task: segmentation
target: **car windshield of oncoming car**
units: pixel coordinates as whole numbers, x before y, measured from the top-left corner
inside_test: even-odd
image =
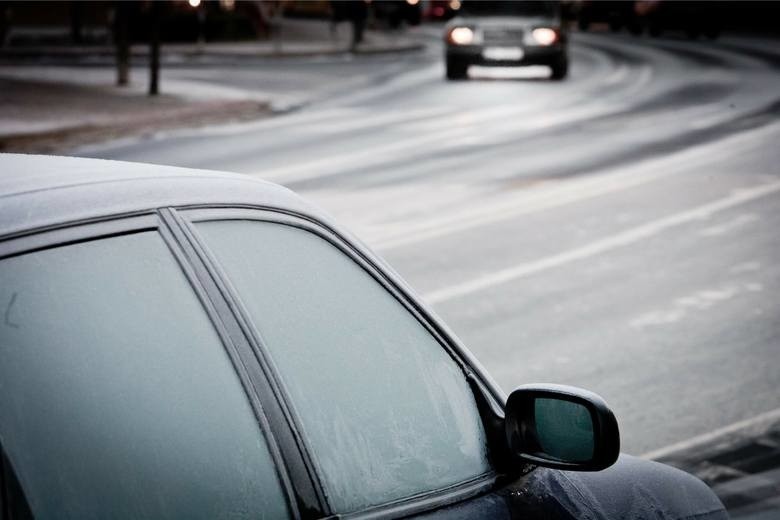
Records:
[[[0,295],[5,321],[0,327],[0,441],[15,470],[35,518],[113,519],[134,518],[288,518],[285,499],[269,451],[240,382],[212,324],[166,245],[156,232],[144,232],[55,248],[0,260]]]
[[[196,225],[237,290],[283,378],[300,418],[324,481],[331,505],[338,513],[354,511],[466,481],[489,471],[485,435],[473,396],[462,371],[435,338],[394,297],[366,271],[331,243],[308,231],[276,223],[237,220],[204,222]]]

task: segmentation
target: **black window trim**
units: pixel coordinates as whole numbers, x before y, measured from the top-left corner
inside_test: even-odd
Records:
[[[73,221],[43,228],[28,230],[23,233],[16,233],[12,235],[0,236],[0,259],[35,252],[41,250],[130,233],[154,230],[158,229],[158,220],[154,211],[146,211],[132,214],[114,215],[98,218]]]
[[[403,288],[385,275],[382,269],[338,232],[316,219],[294,212],[265,207],[228,205],[205,205],[179,208],[175,212],[188,230],[188,234],[209,264],[215,276],[229,293],[224,296],[231,299],[258,356],[262,358],[269,372],[268,377],[276,380],[278,399],[284,401],[289,413],[290,426],[300,436],[303,430],[295,408],[276,369],[253,321],[237,293],[230,283],[226,274],[197,232],[193,224],[199,222],[226,220],[250,220],[275,223],[290,226],[310,232],[330,243],[355,262],[386,289],[435,338],[461,369],[475,394],[478,406],[489,408],[488,413],[503,419],[503,403],[497,398],[498,392],[482,378],[482,374],[472,367],[460,347]],[[339,518],[359,519],[400,517],[441,508],[494,489],[500,478],[496,471],[490,471],[460,483],[345,514],[338,514]],[[308,454],[309,444],[304,435],[302,449]],[[321,479],[313,461],[314,476]],[[321,480],[318,484],[324,493],[324,487]],[[491,436],[486,422],[486,435]],[[328,503],[329,513],[334,514]]]
[[[466,376],[476,384],[488,400],[492,410],[502,417],[506,397],[501,390],[495,387],[483,371],[476,368],[471,364],[471,357],[446,329],[425,309],[417,304],[416,298],[394,280],[386,276],[383,266],[378,265],[358,248],[351,241],[336,230],[321,221],[300,213],[263,206],[233,205],[210,205],[178,207],[176,212],[189,224],[205,221],[220,220],[256,220],[280,223],[299,228],[313,233],[336,247],[359,265],[388,291],[431,333],[461,368]]]
[[[5,520],[25,520],[33,518],[28,501],[21,487],[17,474],[5,452],[2,443],[2,439],[0,439],[0,519]]]
[[[0,237],[0,261],[13,257],[74,244],[151,231],[158,233],[181,270],[215,330],[240,382],[257,422],[258,429],[265,439],[292,518],[302,519],[295,498],[296,494],[282,457],[282,451],[277,443],[257,393],[257,385],[252,383],[248,375],[249,370],[238,356],[239,348],[234,342],[228,330],[228,323],[235,318],[232,313],[220,312],[215,303],[219,302],[220,294],[208,290],[197,270],[197,264],[193,265],[186,249],[187,241],[182,242],[171,227],[165,209],[161,209],[78,220]]]
[[[182,235],[170,210],[162,208],[158,212],[160,223],[159,230],[196,293],[219,335],[221,341],[239,379],[249,402],[260,430],[266,441],[274,466],[274,471],[278,478],[287,502],[288,510],[292,518],[301,519],[296,493],[296,489],[288,472],[288,465],[267,415],[266,406],[268,402],[259,391],[261,387],[256,377],[257,370],[247,358],[240,353],[245,350],[242,335],[237,334],[234,315],[228,310],[227,303],[213,287],[209,287],[210,278],[205,272],[205,268],[198,261],[189,243]]]
[[[394,501],[370,507],[360,511],[339,515],[339,518],[346,520],[369,520],[405,517],[437,510],[459,503],[494,489],[499,479],[497,475],[490,473],[479,475],[469,480],[439,489],[404,498]]]
[[[287,469],[297,496],[302,519],[322,518],[331,514],[327,499],[314,463],[306,447],[294,410],[287,404],[291,402],[285,394],[271,360],[260,346],[259,335],[248,318],[248,314],[238,299],[237,293],[219,267],[211,253],[207,251],[189,223],[184,220],[176,210],[171,208],[168,214],[172,225],[176,225],[182,241],[186,240],[190,249],[204,269],[203,276],[208,278],[226,304],[243,338],[244,354],[249,354],[256,363],[258,371],[255,380],[263,387],[257,390],[268,400],[266,412],[272,414],[271,426],[283,452],[283,457],[287,462]]]

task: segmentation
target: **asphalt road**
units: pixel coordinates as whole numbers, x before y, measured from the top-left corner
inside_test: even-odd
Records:
[[[287,185],[323,206],[379,252],[429,301],[506,390],[526,382],[554,382],[583,386],[600,394],[614,407],[622,429],[624,451],[642,455],[780,407],[780,110],[780,47],[773,40],[726,38],[714,43],[599,35],[573,36],[571,77],[560,83],[546,81],[544,69],[523,71],[521,78],[506,71],[474,71],[471,82],[445,82],[440,46],[424,31],[431,43],[427,52],[399,55],[264,61],[170,68],[165,75],[265,91],[295,111],[264,121],[173,133],[138,142],[120,142],[76,152],[83,155],[243,172]]]

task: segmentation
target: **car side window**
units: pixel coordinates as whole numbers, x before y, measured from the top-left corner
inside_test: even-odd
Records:
[[[0,441],[36,519],[169,518],[288,518],[288,507],[266,441],[236,373],[218,335],[182,271],[158,233],[149,231],[63,246],[0,260],[0,424]]]
[[[298,413],[321,474],[332,508],[339,513],[353,512],[460,483],[488,472],[486,439],[476,404],[463,372],[445,350],[405,307],[364,269],[331,243],[311,232],[283,224],[245,220],[199,222],[196,227],[223,268],[256,325]]]

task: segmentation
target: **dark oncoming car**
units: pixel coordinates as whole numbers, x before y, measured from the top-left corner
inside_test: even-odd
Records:
[[[480,366],[388,266],[321,213],[285,188],[239,175],[89,159],[0,154],[0,454],[0,512],[3,520],[137,518],[458,518],[726,518],[721,503],[702,482],[671,467],[618,455],[619,439],[614,415],[600,398],[583,390],[551,385],[522,386],[507,398]]]
[[[560,7],[557,2],[529,1],[473,1],[463,1],[459,16],[449,22],[445,28],[445,49],[446,75],[448,79],[462,79],[467,77],[468,67],[472,65],[489,66],[513,66],[544,65],[550,67],[552,79],[559,80],[565,78],[568,72],[567,33],[562,26]]]

